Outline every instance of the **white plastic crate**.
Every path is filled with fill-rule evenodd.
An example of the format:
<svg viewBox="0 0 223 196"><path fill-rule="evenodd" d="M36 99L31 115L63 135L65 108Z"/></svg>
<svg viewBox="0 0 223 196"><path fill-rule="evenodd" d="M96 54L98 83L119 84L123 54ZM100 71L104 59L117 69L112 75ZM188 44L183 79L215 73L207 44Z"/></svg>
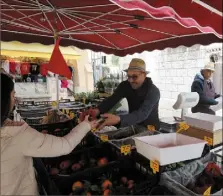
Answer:
<svg viewBox="0 0 223 196"><path fill-rule="evenodd" d="M135 141L137 152L141 154L145 157L150 160L157 160L161 166L170 164L183 161L189 160L201 157L206 142L202 140L180 134L172 133L168 133L166 134L162 134L150 136L138 137L133 138Z"/></svg>
<svg viewBox="0 0 223 196"><path fill-rule="evenodd" d="M222 129L222 117L208 114L202 113L193 113L185 116L185 120L188 125L199 128L204 129L208 131L214 132L215 131Z"/></svg>

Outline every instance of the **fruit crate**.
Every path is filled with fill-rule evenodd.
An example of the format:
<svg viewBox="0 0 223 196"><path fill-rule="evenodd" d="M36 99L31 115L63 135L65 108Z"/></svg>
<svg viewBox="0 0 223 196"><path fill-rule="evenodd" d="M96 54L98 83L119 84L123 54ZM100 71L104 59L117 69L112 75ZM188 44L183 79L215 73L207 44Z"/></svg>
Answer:
<svg viewBox="0 0 223 196"><path fill-rule="evenodd" d="M198 159L196 159L180 162L167 165L163 166L157 166L159 167L159 171L155 173L154 173L152 168L150 166L150 160L146 158L142 155L137 152L138 151L133 151L132 153L132 157L134 158L136 165L136 167L140 167L143 170L149 175L155 175L159 176L163 173L169 171L173 171L186 165L191 162L192 162Z"/></svg>
<svg viewBox="0 0 223 196"><path fill-rule="evenodd" d="M147 129L147 128L143 126L136 125L134 126L130 126L117 129L118 130L103 132L102 134L99 130L99 132L95 132L95 134L99 139L106 136L106 137L108 141L111 140L117 140L133 136L134 135L141 133L149 129Z"/></svg>
<svg viewBox="0 0 223 196"><path fill-rule="evenodd" d="M108 164L102 167L84 171L68 177L65 179L60 178L54 179L59 191L63 195L69 195L72 191L73 185L75 190L72 195L79 195L83 194L87 195L148 195L152 187L156 186L158 184L158 180L156 176L152 176L146 175L141 171L135 167L134 161L131 159L124 159L126 160L116 161ZM80 188L74 186L80 184Z"/></svg>
<svg viewBox="0 0 223 196"><path fill-rule="evenodd" d="M23 119L27 124L32 125L36 124L40 124L40 121L44 118L42 117L34 117L30 118L23 118Z"/></svg>
<svg viewBox="0 0 223 196"><path fill-rule="evenodd" d="M103 144L99 144L92 147L81 149L83 150L76 151L76 150L72 152L68 155L66 155L54 158L45 158L44 157L43 162L47 169L49 173L53 178L57 177L62 179L66 179L67 177L72 176L82 171L87 170L98 167L101 167L117 159L117 156L112 152L110 147L109 144L105 143Z"/></svg>
<svg viewBox="0 0 223 196"><path fill-rule="evenodd" d="M44 111L39 111L33 112L35 111L31 112L27 112L19 111L18 112L22 118L26 118L37 117L42 117L46 115L46 112Z"/></svg>
<svg viewBox="0 0 223 196"><path fill-rule="evenodd" d="M50 134L55 136L62 137L68 134L77 124L77 120L75 117L74 119L68 120L64 122L55 123L49 124L30 124L30 126L40 132Z"/></svg>
<svg viewBox="0 0 223 196"><path fill-rule="evenodd" d="M34 105L37 106L52 106L53 101L34 101Z"/></svg>
<svg viewBox="0 0 223 196"><path fill-rule="evenodd" d="M144 131L139 133L126 138L116 140L112 140L108 141L113 147L113 148L119 156L121 155L125 155L130 154L136 150L135 142L133 138L135 137L139 137L153 135L160 134L160 132L156 131L150 131L145 128L144 127ZM127 150L126 152L126 148L128 148Z"/></svg>
<svg viewBox="0 0 223 196"><path fill-rule="evenodd" d="M206 154L206 156L187 164L184 167L176 169L175 171L171 171L163 173L160 180L160 185L165 186L172 192L177 195L192 196L201 195L205 194L206 190L211 187L209 195L222 195L223 189L223 171L218 162L216 156L212 153Z"/></svg>
<svg viewBox="0 0 223 196"><path fill-rule="evenodd" d="M96 139L92 132L88 132L88 133L82 140L75 148L73 151L73 152L81 150L85 148L93 147L94 146L100 143L96 140Z"/></svg>
<svg viewBox="0 0 223 196"><path fill-rule="evenodd" d="M35 168L36 174L36 178L38 186L39 194L40 195L59 195L59 192L55 184L50 177L45 168L45 167L42 162L40 158L33 158L33 167Z"/></svg>

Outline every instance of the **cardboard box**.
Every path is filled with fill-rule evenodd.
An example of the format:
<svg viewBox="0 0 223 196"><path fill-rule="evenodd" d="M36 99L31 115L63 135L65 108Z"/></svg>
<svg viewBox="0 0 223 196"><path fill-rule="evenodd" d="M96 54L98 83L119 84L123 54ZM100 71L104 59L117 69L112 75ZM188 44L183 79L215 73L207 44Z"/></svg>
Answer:
<svg viewBox="0 0 223 196"><path fill-rule="evenodd" d="M212 132L211 132L208 130L198 128L190 126L190 128L185 131L181 131L180 134L181 134L193 137L204 140L209 138L211 138L212 142L211 146L214 146L222 143L223 131L222 129Z"/></svg>
<svg viewBox="0 0 223 196"><path fill-rule="evenodd" d="M133 138L135 141L137 152L141 154L148 159L154 161L158 161L161 166L170 164L183 161L189 160L201 157L204 147L204 145L207 143L203 140L202 140L184 135L175 133L168 133L166 134L162 134L150 136L138 137Z"/></svg>
<svg viewBox="0 0 223 196"><path fill-rule="evenodd" d="M212 132L222 129L222 118L221 116L217 116L203 113L194 113L186 115L185 116L185 120L188 125L199 128L211 131Z"/></svg>

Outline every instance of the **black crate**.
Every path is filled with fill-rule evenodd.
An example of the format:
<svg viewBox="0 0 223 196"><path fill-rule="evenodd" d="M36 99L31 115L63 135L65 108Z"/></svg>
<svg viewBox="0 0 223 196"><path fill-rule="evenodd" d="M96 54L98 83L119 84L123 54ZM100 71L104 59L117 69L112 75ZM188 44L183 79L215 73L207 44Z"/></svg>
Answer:
<svg viewBox="0 0 223 196"><path fill-rule="evenodd" d="M149 195L176 195L174 194L170 191L164 186L159 185L154 187L153 187L149 193Z"/></svg>
<svg viewBox="0 0 223 196"><path fill-rule="evenodd" d="M159 175L165 172L172 171L173 171L186 165L188 165L187 164L199 159L200 158L184 161L167 165L163 166L159 166L159 172L155 174L153 174L153 170L150 167L150 160L145 157L137 152L138 151L134 151L133 150L132 155L136 163L137 167L139 167L146 171L148 174L153 175Z"/></svg>
<svg viewBox="0 0 223 196"><path fill-rule="evenodd" d="M52 106L53 101L34 101L34 105L37 106Z"/></svg>
<svg viewBox="0 0 223 196"><path fill-rule="evenodd" d="M62 137L68 134L77 124L77 119L75 118L64 122L63 122L48 124L31 124L30 126L40 132L44 132L44 134L46 130L48 134L54 135L60 137Z"/></svg>
<svg viewBox="0 0 223 196"><path fill-rule="evenodd" d="M40 124L40 121L44 118L40 117L35 117L31 118L23 118L23 119L27 124L32 125L36 124Z"/></svg>
<svg viewBox="0 0 223 196"><path fill-rule="evenodd" d="M62 99L58 101L60 102L58 103L67 103L72 101L69 99Z"/></svg>
<svg viewBox="0 0 223 196"><path fill-rule="evenodd" d="M68 177L76 174L81 171L91 169L89 168L101 167L97 164L99 160L99 159L104 158L109 162L111 162L117 159L117 157L111 150L110 146L106 143L102 144L99 144L89 148L85 148L79 151L75 150L68 155L66 155L54 158L48 158L42 159L45 165L50 174L50 169L53 168L58 168L59 170L59 174L55 176L64 179ZM70 167L66 170L60 169L60 163L69 160L71 163ZM72 171L71 166L74 164L80 164L81 168L76 170L77 171ZM95 162L93 164L91 159L94 159Z"/></svg>
<svg viewBox="0 0 223 196"><path fill-rule="evenodd" d="M96 145L100 143L96 140L96 139L92 132L89 132L82 140L75 148L74 151L82 150L84 148L88 148Z"/></svg>
<svg viewBox="0 0 223 196"><path fill-rule="evenodd" d="M50 177L47 172L40 158L33 158L33 165L36 171L36 178L38 186L39 194L42 195L60 195L60 194L55 184Z"/></svg>
<svg viewBox="0 0 223 196"><path fill-rule="evenodd" d="M42 117L46 115L46 112L18 112L22 118L31 118L38 117Z"/></svg>
<svg viewBox="0 0 223 196"><path fill-rule="evenodd" d="M66 178L60 178L54 179L57 186L61 194L66 195L72 192L72 184L77 181L85 182L86 181L90 182L95 185L95 184L101 187L101 177L109 178L113 184L112 191L111 195L148 195L148 194L152 187L156 186L158 184L158 180L156 176L149 176L144 174L139 170L135 166L133 159L125 159L125 160L113 162L103 167L91 169L81 172L80 172L75 175L70 176ZM120 181L121 177L127 177L128 180L134 180L134 188L130 190L126 187L120 185ZM92 195L103 195L103 193L98 193L92 192Z"/></svg>

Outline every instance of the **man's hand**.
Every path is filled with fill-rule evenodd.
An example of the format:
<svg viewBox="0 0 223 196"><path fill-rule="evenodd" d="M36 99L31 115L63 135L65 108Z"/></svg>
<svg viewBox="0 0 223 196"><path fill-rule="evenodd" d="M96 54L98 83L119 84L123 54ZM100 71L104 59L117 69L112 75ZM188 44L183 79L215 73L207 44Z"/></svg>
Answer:
<svg viewBox="0 0 223 196"><path fill-rule="evenodd" d="M116 115L110 114L104 114L100 116L106 119L105 120L102 124L99 125L97 129L99 130L103 128L105 126L110 126L115 125L119 123L120 123L120 117Z"/></svg>

